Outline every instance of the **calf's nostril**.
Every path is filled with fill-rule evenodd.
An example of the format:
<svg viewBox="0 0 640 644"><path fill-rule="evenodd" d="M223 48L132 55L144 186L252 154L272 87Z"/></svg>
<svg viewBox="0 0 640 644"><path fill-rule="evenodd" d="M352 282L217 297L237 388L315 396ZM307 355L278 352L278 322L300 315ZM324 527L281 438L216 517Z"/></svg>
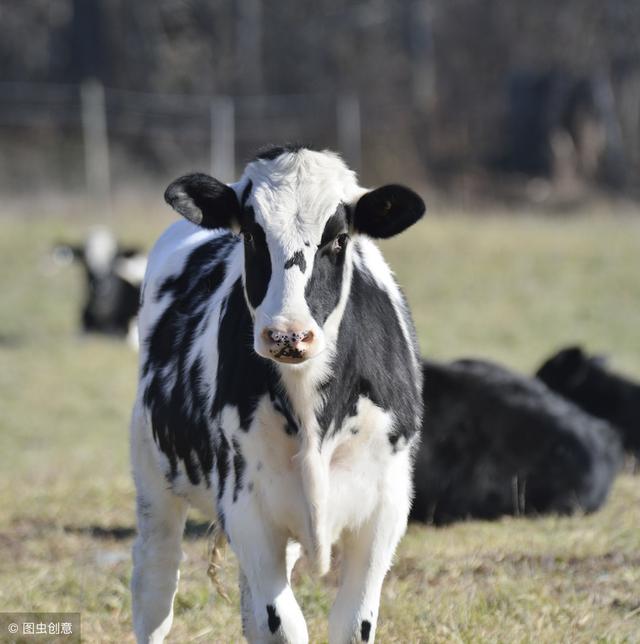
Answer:
<svg viewBox="0 0 640 644"><path fill-rule="evenodd" d="M275 331L271 331L271 340L277 344L289 343L290 337L287 333L283 332Z"/></svg>
<svg viewBox="0 0 640 644"><path fill-rule="evenodd" d="M303 333L301 338L300 339L301 342L310 343L312 342L314 338L314 333L310 330Z"/></svg>
<svg viewBox="0 0 640 644"><path fill-rule="evenodd" d="M262 337L267 344L279 346L285 346L291 343L292 339L290 334L286 332L268 328L262 331Z"/></svg>

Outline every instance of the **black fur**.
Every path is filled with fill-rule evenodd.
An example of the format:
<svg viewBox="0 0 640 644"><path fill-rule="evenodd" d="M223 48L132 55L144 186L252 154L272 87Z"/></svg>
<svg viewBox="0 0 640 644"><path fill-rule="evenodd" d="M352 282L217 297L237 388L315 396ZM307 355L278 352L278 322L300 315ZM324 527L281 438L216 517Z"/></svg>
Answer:
<svg viewBox="0 0 640 644"><path fill-rule="evenodd" d="M357 203L355 209L353 223L355 230L375 238L388 238L396 235L415 223L422 217L425 211L425 205L422 199L413 191L403 186L397 185L387 185L371 191L362 196Z"/></svg>
<svg viewBox="0 0 640 644"><path fill-rule="evenodd" d="M286 262L284 266L285 270L297 265L303 274L306 272L306 262L303 251L301 250L295 252L291 258Z"/></svg>
<svg viewBox="0 0 640 644"><path fill-rule="evenodd" d="M233 502L237 501L238 496L243 484L243 476L246 464L245 460L241 452L239 442L234 438L232 440L233 454L234 479Z"/></svg>
<svg viewBox="0 0 640 644"><path fill-rule="evenodd" d="M216 385L216 390L211 411L212 417L217 417L225 405L231 405L237 407L240 420L240 427L247 432L252 421L256 406L261 396L269 392L269 383L279 383L279 377L273 363L253 351L253 323L245 300L241 282L237 280L223 304L224 313L221 318L218 335L218 359Z"/></svg>
<svg viewBox="0 0 640 644"><path fill-rule="evenodd" d="M229 469L229 443L221 426L218 430L218 444L216 455L218 478L218 489L217 493L219 501L223 497L225 490Z"/></svg>
<svg viewBox="0 0 640 644"><path fill-rule="evenodd" d="M82 329L88 333L99 333L116 336L124 336L128 333L130 324L137 314L139 305L140 287L132 284L112 272L103 277L87 272L87 281L86 298L82 313Z"/></svg>
<svg viewBox="0 0 640 644"><path fill-rule="evenodd" d="M276 392L276 387L270 387L270 396L272 404L277 411L284 416L285 420L284 430L286 434L291 436L296 435L299 431L299 422L292 410L288 398L284 392Z"/></svg>
<svg viewBox="0 0 640 644"><path fill-rule="evenodd" d="M361 624L361 638L363 642L368 642L369 640L371 628L371 623L367 620L363 620Z"/></svg>
<svg viewBox="0 0 640 644"><path fill-rule="evenodd" d="M556 395L536 379L525 377L488 362L476 360L462 360L447 364L423 361L425 411L421 445L415 461L414 476L415 497L411 513L413 519L440 524L469 517L490 519L505 514L570 513L580 508L585 511L595 511L605 500L621 461L620 443L610 425L582 412L568 401Z"/></svg>
<svg viewBox="0 0 640 644"><path fill-rule="evenodd" d="M397 443L398 437L410 438L419 430L415 419L421 415L420 375L413 372L411 354L418 351L414 335L410 346L406 343L389 296L377 286L369 272L354 267L351 289L339 331L336 352L331 372L333 376L323 386L324 404L317 416L324 438L333 420L335 430L340 428L346 417L355 414L358 397L365 396L382 409L394 411L396 422L389 436L391 444ZM407 319L407 324L412 330L411 321Z"/></svg>
<svg viewBox="0 0 640 644"><path fill-rule="evenodd" d="M230 228L234 222L238 222L240 217L240 207L235 193L233 189L214 178L202 173L195 173L180 177L170 184L165 193L165 201L185 218L204 228Z"/></svg>
<svg viewBox="0 0 640 644"><path fill-rule="evenodd" d="M255 222L253 207L246 207L243 213L243 220L242 227L244 239L245 261L245 280L248 299L254 309L258 307L265 297L272 274L271 259L264 230L259 224Z"/></svg>
<svg viewBox="0 0 640 644"><path fill-rule="evenodd" d="M275 609L274 605L267 605L266 608L268 616L268 626L271 633L273 634L277 631L281 624L281 620Z"/></svg>
<svg viewBox="0 0 640 644"><path fill-rule="evenodd" d="M343 246L337 253L332 246L333 241L347 230L347 220L345 207L340 206L337 211L326 223L320 244L315 257L312 273L305 289L305 297L311 313L316 322L322 327L330 313L334 310L338 303L342 287L344 268L346 239Z"/></svg>
<svg viewBox="0 0 640 644"><path fill-rule="evenodd" d="M282 145L277 145L267 146L258 151L258 152L254 158L256 160L273 160L285 153L295 153L305 149L313 149L311 146L299 143L289 143Z"/></svg>
<svg viewBox="0 0 640 644"><path fill-rule="evenodd" d="M621 436L625 449L640 459L640 384L611 370L602 359L588 355L579 347L567 347L550 358L541 366L536 375L549 387L570 400L587 412L610 422Z"/></svg>
<svg viewBox="0 0 640 644"><path fill-rule="evenodd" d="M337 208L335 213L329 218L325 224L319 247L320 248L329 243L341 234L347 232L350 224L350 213L344 205L345 204L340 204Z"/></svg>
<svg viewBox="0 0 640 644"><path fill-rule="evenodd" d="M241 208L244 209L250 196L253 185L251 180L249 180L243 191L241 198Z"/></svg>
<svg viewBox="0 0 640 644"><path fill-rule="evenodd" d="M144 402L150 411L154 438L169 460L171 478L176 476L178 460L183 460L189 481L199 483L203 473L207 483L214 462L210 439L207 394L203 386L203 367L200 359L196 359L187 373L187 359L192 343L205 320L206 303L224 280L225 270L224 260L236 241L231 235L224 235L204 244L191 253L181 273L165 280L156 293L158 299L168 295L174 299L156 323L146 341L148 346L147 360L143 366L143 375L152 374L144 393ZM163 375L168 367L176 376L175 386L168 388Z"/></svg>

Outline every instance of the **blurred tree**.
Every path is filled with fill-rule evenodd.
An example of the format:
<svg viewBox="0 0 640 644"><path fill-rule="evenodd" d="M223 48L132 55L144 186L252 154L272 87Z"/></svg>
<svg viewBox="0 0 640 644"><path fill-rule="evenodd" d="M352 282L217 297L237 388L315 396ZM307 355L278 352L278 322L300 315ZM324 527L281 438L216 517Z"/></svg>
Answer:
<svg viewBox="0 0 640 644"><path fill-rule="evenodd" d="M275 139L289 132L309 132L317 142L335 144L335 116L327 106L339 95L355 93L360 99L364 131L366 168L372 175L395 168L395 175L486 168L508 154L512 141L510 97L515 76L556 74L598 86L600 105L608 105L603 130L608 142L602 168L585 173L591 177L640 177L640 130L640 3L636 0L510 0L402 0L392 3L381 0L282 0L276 4L257 0L34 0L20 3L0 0L0 81L76 83L87 77L97 77L110 89L207 97L222 93L247 98L237 107L241 153L272 132ZM192 148L207 138L208 102L169 102L165 97L154 106L163 116L124 114L112 91L109 118L114 130L137 134L135 140L117 142L116 149L128 147L153 171L164 171L167 157L179 156L186 140ZM588 145L577 141L585 136L568 130L574 147L583 146L592 158L597 135ZM278 103L267 95L310 95L305 105L292 99ZM4 105L0 99L0 139L8 140L16 133L1 127ZM591 162L578 162L580 173ZM49 118L58 127L54 109Z"/></svg>

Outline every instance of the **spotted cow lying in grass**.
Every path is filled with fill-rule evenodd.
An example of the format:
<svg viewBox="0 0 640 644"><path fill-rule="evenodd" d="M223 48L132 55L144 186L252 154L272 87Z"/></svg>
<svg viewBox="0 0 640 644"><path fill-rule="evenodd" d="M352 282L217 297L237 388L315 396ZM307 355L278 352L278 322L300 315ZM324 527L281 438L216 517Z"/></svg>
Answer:
<svg viewBox="0 0 640 644"><path fill-rule="evenodd" d="M366 191L336 154L295 147L268 149L249 164L238 182L229 186L201 173L184 176L168 186L165 200L187 220L172 224L152 249L142 292L140 316L140 382L132 420L132 463L137 492L138 527L132 584L135 631L139 642L161 642L171 627L185 515L190 504L217 520L239 562L243 632L250 642L308 642L307 626L290 586L290 574L301 549L321 576L329 570L332 544L341 543L342 581L329 618L329 642L373 642L382 583L407 522L411 495L411 463L422 420L422 377L413 324L404 298L373 239L400 233L421 218L425 205L414 192L397 184Z"/></svg>

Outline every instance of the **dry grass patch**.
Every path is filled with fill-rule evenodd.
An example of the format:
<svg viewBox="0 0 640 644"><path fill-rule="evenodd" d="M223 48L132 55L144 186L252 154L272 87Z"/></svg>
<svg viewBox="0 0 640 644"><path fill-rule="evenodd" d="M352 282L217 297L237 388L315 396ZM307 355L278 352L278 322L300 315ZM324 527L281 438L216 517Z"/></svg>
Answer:
<svg viewBox="0 0 640 644"><path fill-rule="evenodd" d="M131 642L129 583L135 499L129 473L127 423L136 382L137 358L122 344L99 339L79 339L76 328L82 284L78 271L53 268L46 256L55 240L83 238L86 221L71 217L62 219L0 218L0 549L0 600L4 610L80 610L85 642ZM640 220L602 213L574 219L435 217L384 246L414 309L423 350L436 358L483 355L529 371L562 342L582 340L590 350L611 352L618 367L640 377L638 249L640 245ZM618 479L609 503L596 515L461 523L443 528L411 526L384 589L379 630L379 642L640 642L640 488L637 477L626 474ZM206 575L206 541L200 519L194 515L176 605L176 619L170 642L237 642L241 638L235 560L228 552L223 578L233 603L227 604L215 594ZM336 574L318 583L302 564L296 572L296 593L307 616L312 642L326 642L326 617L335 592ZM130 213L113 221L123 240L151 243L169 218Z"/></svg>

